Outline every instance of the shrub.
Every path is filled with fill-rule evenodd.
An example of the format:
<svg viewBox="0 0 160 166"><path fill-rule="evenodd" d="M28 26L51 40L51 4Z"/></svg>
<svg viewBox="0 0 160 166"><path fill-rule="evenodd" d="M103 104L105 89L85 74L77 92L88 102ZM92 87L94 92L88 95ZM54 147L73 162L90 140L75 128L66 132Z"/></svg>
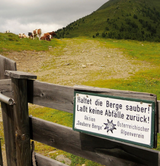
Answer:
<svg viewBox="0 0 160 166"><path fill-rule="evenodd" d="M99 36L99 33L97 31L96 36Z"/></svg>
<svg viewBox="0 0 160 166"><path fill-rule="evenodd" d="M109 28L107 27L104 29L107 31L109 31Z"/></svg>
<svg viewBox="0 0 160 166"><path fill-rule="evenodd" d="M106 35L103 31L102 36L104 39L106 36Z"/></svg>
<svg viewBox="0 0 160 166"><path fill-rule="evenodd" d="M136 19L138 19L137 15L134 14L133 18Z"/></svg>

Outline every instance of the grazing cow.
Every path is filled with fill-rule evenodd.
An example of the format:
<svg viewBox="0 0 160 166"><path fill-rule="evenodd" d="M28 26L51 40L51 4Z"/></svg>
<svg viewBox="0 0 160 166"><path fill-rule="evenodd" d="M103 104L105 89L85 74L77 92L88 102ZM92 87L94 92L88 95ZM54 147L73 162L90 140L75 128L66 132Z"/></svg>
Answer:
<svg viewBox="0 0 160 166"><path fill-rule="evenodd" d="M54 36L57 34L53 31L51 32L44 33L40 39L40 40L44 40L51 41L51 40L53 37Z"/></svg>
<svg viewBox="0 0 160 166"><path fill-rule="evenodd" d="M33 31L33 38L38 37L40 39L42 33L41 29L36 29L34 30Z"/></svg>
<svg viewBox="0 0 160 166"><path fill-rule="evenodd" d="M23 32L22 37L23 38L28 38L28 36L26 36Z"/></svg>
<svg viewBox="0 0 160 166"><path fill-rule="evenodd" d="M20 37L18 38L22 38L22 34L20 32L18 36Z"/></svg>
<svg viewBox="0 0 160 166"><path fill-rule="evenodd" d="M40 39L40 40L44 40L51 41L51 35L48 33L47 33L43 34L43 35Z"/></svg>
<svg viewBox="0 0 160 166"><path fill-rule="evenodd" d="M29 38L24 34L26 33L19 33L18 37L19 35L19 38Z"/></svg>
<svg viewBox="0 0 160 166"><path fill-rule="evenodd" d="M19 35L19 38L24 38L25 33L24 35L24 33L19 33L18 37Z"/></svg>
<svg viewBox="0 0 160 166"><path fill-rule="evenodd" d="M48 32L52 37L53 39L53 36L56 36L56 34L53 30L52 32Z"/></svg>
<svg viewBox="0 0 160 166"><path fill-rule="evenodd" d="M28 32L28 37L32 39L33 39L33 35L32 32Z"/></svg>
<svg viewBox="0 0 160 166"><path fill-rule="evenodd" d="M4 33L10 33L10 30L8 30Z"/></svg>

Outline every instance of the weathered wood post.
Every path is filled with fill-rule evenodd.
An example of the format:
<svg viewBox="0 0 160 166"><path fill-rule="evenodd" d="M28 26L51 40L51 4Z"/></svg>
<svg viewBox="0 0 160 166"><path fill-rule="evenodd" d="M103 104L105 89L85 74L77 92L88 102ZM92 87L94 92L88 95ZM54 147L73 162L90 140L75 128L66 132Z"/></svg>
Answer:
<svg viewBox="0 0 160 166"><path fill-rule="evenodd" d="M3 101L2 104L1 102L2 111L3 121L4 131L7 131L4 134L5 138L6 154L7 162L8 166L16 166L15 150L14 143L14 133L13 126L14 128L13 121L13 105L12 107L9 103L5 103L5 101L2 100L4 99L5 100L7 99L3 96L1 101ZM0 56L0 79L8 79L8 76L5 76L5 70L16 70L16 62L1 55ZM13 141L10 141L11 140Z"/></svg>
<svg viewBox="0 0 160 166"><path fill-rule="evenodd" d="M13 107L13 117L12 117L14 125L14 128L12 128L14 131L15 140L10 140L12 143L14 147L15 145L16 162L16 166L31 166L31 159L30 140L30 128L29 124L28 105L28 95L27 95L29 90L27 88L27 80L30 79L35 79L38 77L36 76L28 73L16 71L5 71L6 75L10 77L11 79L12 88L13 94L13 98L15 102L14 106ZM9 165L7 166L11 166L13 165ZM14 142L11 141L16 141Z"/></svg>
<svg viewBox="0 0 160 166"><path fill-rule="evenodd" d="M10 166L16 166L16 159L15 146L15 142L14 125L14 121L13 110L13 106L14 102L13 99L8 98L5 96L1 94L0 93L0 98L2 110L3 122L4 133L5 141L6 153L7 165Z"/></svg>
<svg viewBox="0 0 160 166"><path fill-rule="evenodd" d="M0 139L0 166L3 166L2 154L1 145L1 137Z"/></svg>
<svg viewBox="0 0 160 166"><path fill-rule="evenodd" d="M16 66L16 62L1 55L0 56L0 79L6 79L9 77L5 75L4 76L5 70L17 70Z"/></svg>
<svg viewBox="0 0 160 166"><path fill-rule="evenodd" d="M13 106L10 106L4 103L1 103L3 119L3 125L4 131L5 143L6 153L7 165L9 166L14 165L12 166L16 166L16 159L15 146L14 142L15 142L14 130L13 111Z"/></svg>

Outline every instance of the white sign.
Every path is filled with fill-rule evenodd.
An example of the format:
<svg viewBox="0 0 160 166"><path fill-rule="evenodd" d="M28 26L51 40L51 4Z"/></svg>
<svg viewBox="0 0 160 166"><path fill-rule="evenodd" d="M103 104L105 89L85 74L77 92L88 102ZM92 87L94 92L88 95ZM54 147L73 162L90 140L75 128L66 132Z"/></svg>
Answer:
<svg viewBox="0 0 160 166"><path fill-rule="evenodd" d="M74 115L74 120L73 129L76 130L106 137L113 138L119 140L136 144L141 144L148 147L153 147L154 123L154 111L153 107L154 103L151 101L144 101L129 99L119 98L108 96L96 95L89 93L75 92Z"/></svg>

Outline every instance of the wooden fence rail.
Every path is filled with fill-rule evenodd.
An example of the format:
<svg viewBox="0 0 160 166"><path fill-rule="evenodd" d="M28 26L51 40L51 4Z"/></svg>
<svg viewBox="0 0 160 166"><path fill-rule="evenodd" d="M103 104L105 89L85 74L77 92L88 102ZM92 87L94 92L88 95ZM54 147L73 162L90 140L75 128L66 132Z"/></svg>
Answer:
<svg viewBox="0 0 160 166"><path fill-rule="evenodd" d="M83 90L89 89L91 92L95 92L103 94L113 95L114 94L118 96L119 95L126 97L132 97L130 96L131 94L133 98L137 96L147 100L151 99L151 97L155 97L155 101L157 97L152 94L135 92L125 91L119 91L103 88L97 88L82 86L69 87L65 86L58 85L42 82L30 80L28 80L28 89L30 89L28 92L28 102L34 104L46 107L52 108L71 113L73 113L74 90L78 89ZM10 78L5 80L1 80L0 83L0 92L5 95L12 98L11 82ZM160 132L160 114L158 114L158 128L157 130L159 134ZM158 99L157 103L157 107L159 113L160 111L160 102Z"/></svg>
<svg viewBox="0 0 160 166"><path fill-rule="evenodd" d="M94 161L109 166L116 166L114 165L123 166L139 166L143 165L152 166L160 166L160 151L150 149L122 142L90 135L75 131L71 128L50 122L34 117L28 115L28 102L30 103L52 108L71 113L73 113L74 94L74 90L86 91L114 96L143 99L153 101L156 103L156 115L158 121L154 122L159 124L159 117L158 113L160 108L159 106L160 102L157 100L156 95L153 94L134 92L113 90L109 89L79 86L71 87L56 85L32 80L37 78L32 74L16 71L5 71L7 77L12 79L0 80L0 93L6 96L14 99L15 105L9 105L1 101L2 112L3 116L4 131L8 166L31 166L31 154L30 141L31 139L68 152ZM39 166L65 166L65 164L60 163L36 153L36 159ZM155 133L160 132L159 128L155 128Z"/></svg>

